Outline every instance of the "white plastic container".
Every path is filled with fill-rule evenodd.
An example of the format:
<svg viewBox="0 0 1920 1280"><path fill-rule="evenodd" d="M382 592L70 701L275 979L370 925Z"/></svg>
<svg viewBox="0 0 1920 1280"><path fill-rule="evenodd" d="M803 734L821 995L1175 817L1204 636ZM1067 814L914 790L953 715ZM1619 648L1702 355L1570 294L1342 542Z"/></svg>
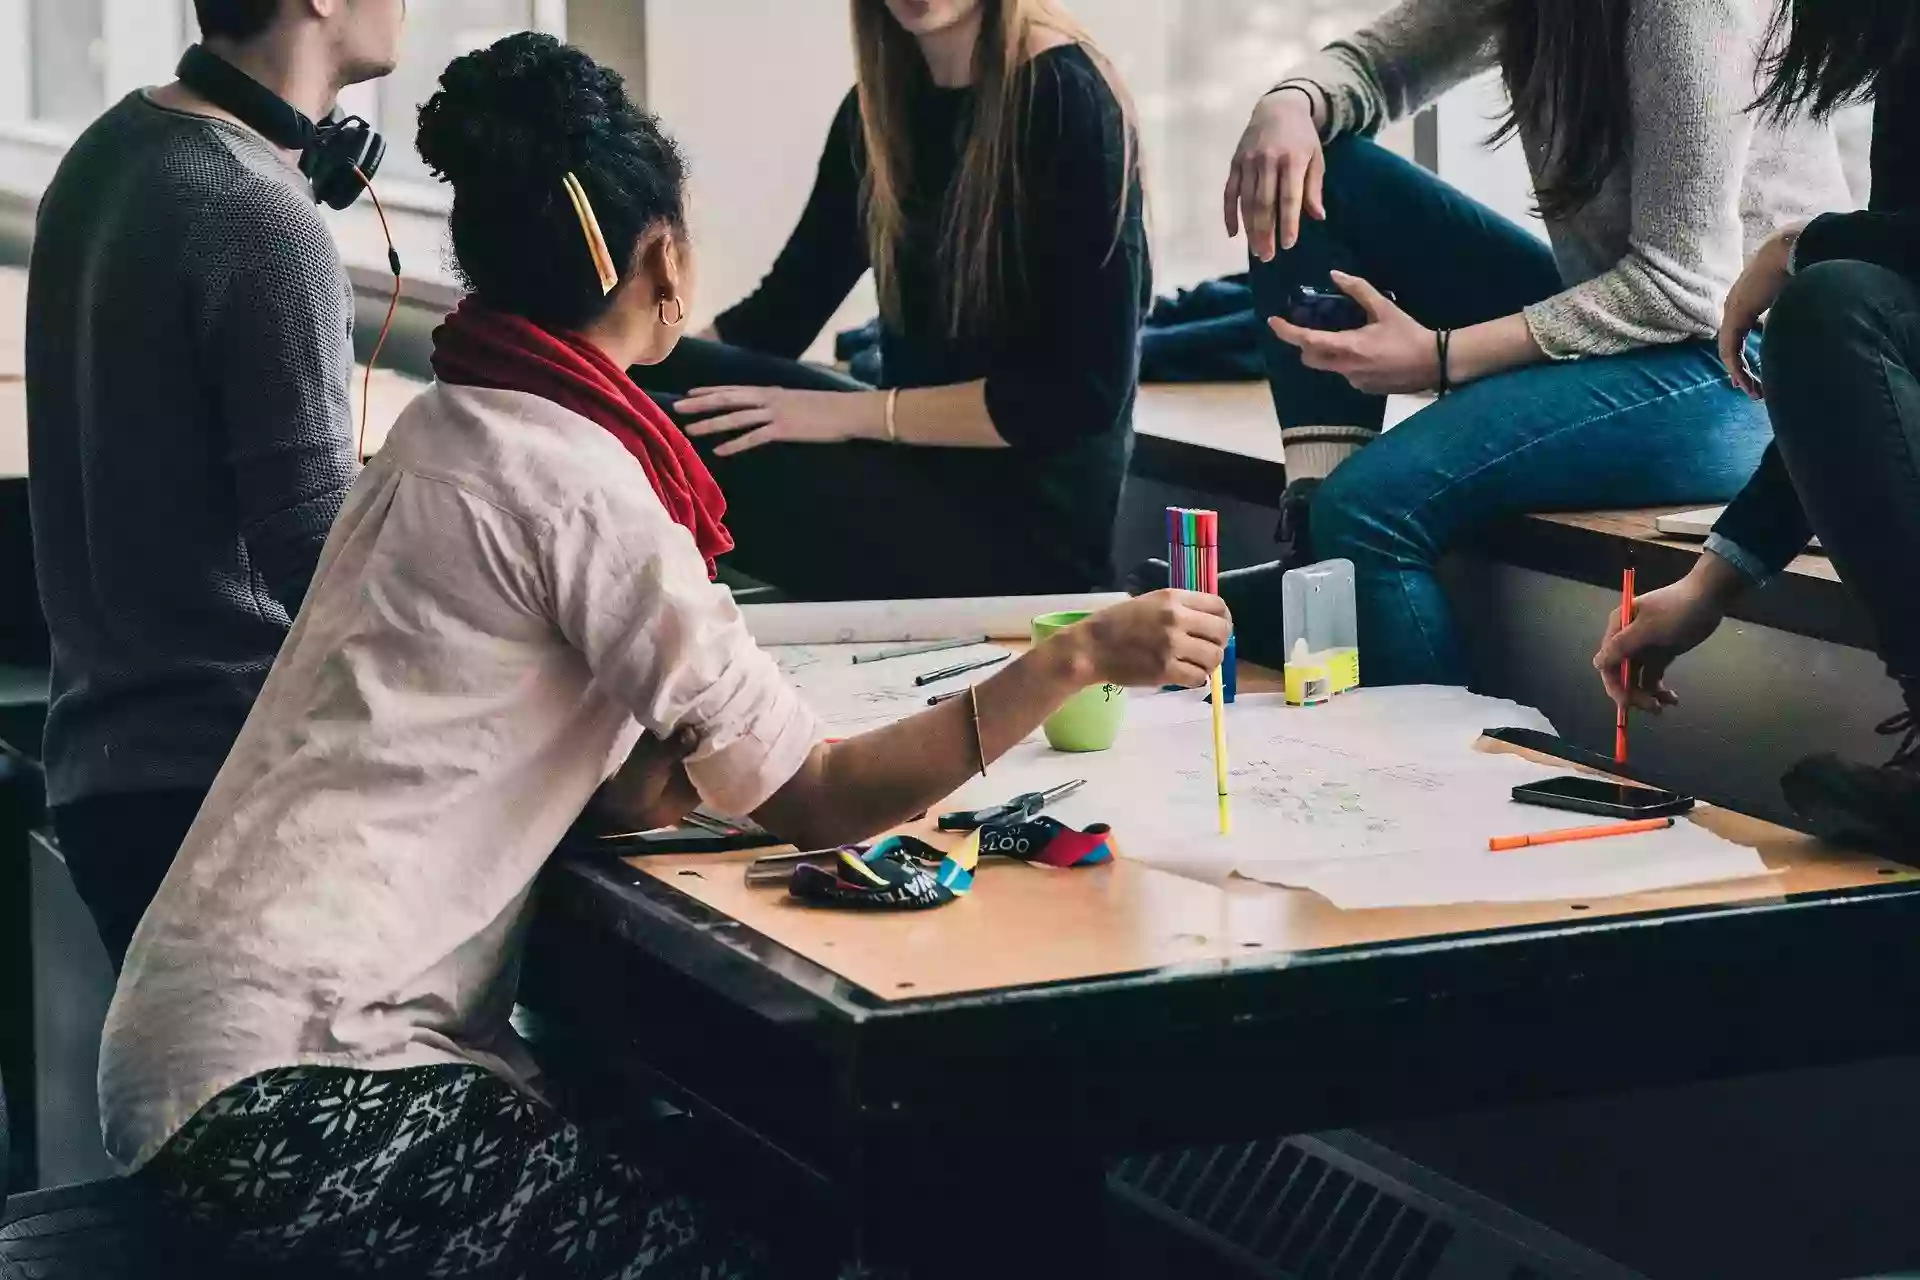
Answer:
<svg viewBox="0 0 1920 1280"><path fill-rule="evenodd" d="M1288 572L1283 579L1284 627L1288 658L1284 671L1287 702L1299 706L1317 705L1360 686L1354 564L1346 560L1331 560Z"/></svg>

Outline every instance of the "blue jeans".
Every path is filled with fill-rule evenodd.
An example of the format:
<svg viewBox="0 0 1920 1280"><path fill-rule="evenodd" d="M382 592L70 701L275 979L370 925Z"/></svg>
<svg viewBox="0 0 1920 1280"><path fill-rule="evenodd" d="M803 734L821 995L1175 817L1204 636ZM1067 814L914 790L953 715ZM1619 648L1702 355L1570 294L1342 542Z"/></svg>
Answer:
<svg viewBox="0 0 1920 1280"><path fill-rule="evenodd" d="M1468 531L1527 512L1726 502L1751 476L1771 438L1767 412L1733 387L1709 342L1692 342L1603 357L1525 367L1464 386L1366 446L1325 481L1311 504L1315 555L1355 562L1363 673L1368 684L1467 684L1470 675L1447 599L1434 573L1437 560ZM1349 138L1328 146L1325 188L1328 222L1306 222L1297 247L1251 269L1260 314L1278 315L1296 284L1327 286L1330 267L1353 272L1396 294L1401 306L1429 327L1459 328L1511 314L1563 288L1552 254L1537 238L1421 169L1365 139ZM1267 366L1282 425L1379 427L1386 402L1356 391L1340 376L1304 369L1295 351L1267 334Z"/></svg>

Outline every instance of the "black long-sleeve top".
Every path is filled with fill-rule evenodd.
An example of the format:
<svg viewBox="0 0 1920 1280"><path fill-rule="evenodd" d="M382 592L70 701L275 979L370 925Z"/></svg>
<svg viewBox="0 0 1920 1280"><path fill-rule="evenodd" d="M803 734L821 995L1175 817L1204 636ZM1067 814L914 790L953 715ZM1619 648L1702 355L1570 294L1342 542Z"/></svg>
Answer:
<svg viewBox="0 0 1920 1280"><path fill-rule="evenodd" d="M897 257L901 314L882 321L884 383L901 389L984 381L987 410L1009 449L902 448L903 464L920 466L977 496L978 526L953 532L974 553L1009 566L1009 589L1076 590L1106 586L1112 579L1112 531L1131 446L1131 415L1137 389L1139 331L1152 292L1138 166L1129 166L1125 116L1114 94L1085 50L1071 44L1038 55L1029 66L1034 81L1020 174L1026 209L1018 234L1024 268L1008 315L978 336L952 337L939 265L940 222L963 149L972 99L971 90L939 88L922 72L908 103L914 171L903 205L907 224ZM720 336L731 345L798 358L870 266L861 195L866 158L857 96L850 94L833 121L810 199L795 231L757 291L715 321Z"/></svg>
<svg viewBox="0 0 1920 1280"><path fill-rule="evenodd" d="M1884 73L1877 88L1872 148L1872 199L1868 211L1827 214L1815 220L1802 234L1794 254L1798 269L1823 261L1844 259L1878 263L1920 281L1920 65Z"/></svg>
<svg viewBox="0 0 1920 1280"><path fill-rule="evenodd" d="M1872 191L1869 210L1828 214L1814 220L1799 237L1794 256L1797 271L1825 261L1852 260L1880 264L1920 283L1920 90L1920 63L1883 72L1877 84L1871 161ZM1709 546L1751 577L1763 580L1784 570L1810 541L1813 533L1779 448L1770 445L1757 473L1717 523Z"/></svg>

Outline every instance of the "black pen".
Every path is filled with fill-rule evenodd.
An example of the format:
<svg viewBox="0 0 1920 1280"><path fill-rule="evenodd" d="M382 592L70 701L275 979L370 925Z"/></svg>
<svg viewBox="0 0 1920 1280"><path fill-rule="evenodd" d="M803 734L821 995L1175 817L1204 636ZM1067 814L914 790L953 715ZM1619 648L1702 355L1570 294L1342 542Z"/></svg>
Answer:
<svg viewBox="0 0 1920 1280"><path fill-rule="evenodd" d="M1012 653L1003 653L997 656L958 665L917 677L914 682L916 687L923 687L1004 663L1012 657Z"/></svg>
<svg viewBox="0 0 1920 1280"><path fill-rule="evenodd" d="M943 694L936 695L929 698L927 706L931 707L938 706L955 699L965 696L970 691L970 687Z"/></svg>

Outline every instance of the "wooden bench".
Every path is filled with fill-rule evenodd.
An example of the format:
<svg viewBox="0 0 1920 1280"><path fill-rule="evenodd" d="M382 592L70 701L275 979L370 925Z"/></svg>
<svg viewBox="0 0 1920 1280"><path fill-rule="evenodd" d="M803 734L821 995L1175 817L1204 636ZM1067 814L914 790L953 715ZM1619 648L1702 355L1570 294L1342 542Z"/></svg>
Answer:
<svg viewBox="0 0 1920 1280"><path fill-rule="evenodd" d="M1149 385L1141 387L1134 415L1135 441L1131 472L1135 476L1276 510L1285 484L1284 454L1270 394L1264 383L1215 384Z"/></svg>
<svg viewBox="0 0 1920 1280"><path fill-rule="evenodd" d="M1618 591L1622 569L1631 555L1644 585L1655 586L1678 580L1688 572L1705 549L1701 541L1664 536L1655 526L1659 518L1691 507L1536 515L1484 533L1476 541L1474 550L1485 558ZM1814 639L1864 649L1875 648L1872 632L1858 603L1825 555L1815 553L1799 556L1784 574L1764 590L1747 594L1732 610L1735 618Z"/></svg>

